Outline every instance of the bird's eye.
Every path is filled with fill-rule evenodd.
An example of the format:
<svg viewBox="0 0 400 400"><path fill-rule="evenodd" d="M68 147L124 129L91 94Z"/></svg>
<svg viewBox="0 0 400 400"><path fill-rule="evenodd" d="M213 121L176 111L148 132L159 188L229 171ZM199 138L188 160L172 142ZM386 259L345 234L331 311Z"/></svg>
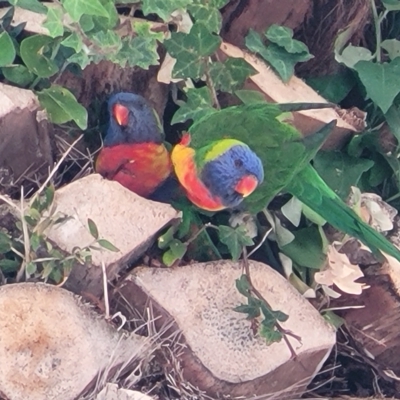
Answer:
<svg viewBox="0 0 400 400"><path fill-rule="evenodd" d="M237 168L239 168L243 166L243 161L239 159L235 159L234 163Z"/></svg>

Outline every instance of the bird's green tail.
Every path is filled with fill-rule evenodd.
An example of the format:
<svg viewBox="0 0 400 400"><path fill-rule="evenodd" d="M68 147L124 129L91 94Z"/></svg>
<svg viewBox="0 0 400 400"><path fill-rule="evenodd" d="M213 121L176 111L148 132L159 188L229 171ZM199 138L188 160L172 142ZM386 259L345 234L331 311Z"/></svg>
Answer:
<svg viewBox="0 0 400 400"><path fill-rule="evenodd" d="M360 219L357 214L342 201L326 184L314 169L310 165L297 174L295 178L285 189L292 194L318 214L334 227L343 232L358 239L367 246L376 255L382 257L381 252L384 252L400 261L400 251L382 235Z"/></svg>

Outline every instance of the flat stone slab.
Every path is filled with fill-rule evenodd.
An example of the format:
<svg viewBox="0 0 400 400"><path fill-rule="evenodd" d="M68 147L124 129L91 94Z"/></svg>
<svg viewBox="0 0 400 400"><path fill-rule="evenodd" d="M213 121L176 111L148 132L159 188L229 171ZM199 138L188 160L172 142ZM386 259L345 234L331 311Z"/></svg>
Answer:
<svg viewBox="0 0 400 400"><path fill-rule="evenodd" d="M145 338L136 335L119 332L94 311L91 306L84 304L78 296L58 287L41 283L4 284L0 289L0 392L9 400L34 400L53 399L76 400L82 392L92 391L98 381L107 381L121 365L133 363L142 357L149 358L149 341Z"/></svg>
<svg viewBox="0 0 400 400"><path fill-rule="evenodd" d="M302 343L288 337L297 355L297 359L291 359L290 351L284 341L268 346L263 338L252 333L250 320L246 320L246 315L233 311L234 307L247 301L236 289L235 281L243 272L240 264L227 261L219 261L166 269L139 267L121 285L118 290L125 301L142 312L151 302L155 317L162 316L155 322L160 327L173 319L176 325L165 334L181 331L183 344L175 355L182 367L183 375L190 383L211 396L223 395L251 397L255 395L266 395L270 398L283 399L298 398L321 367L335 342L335 330L325 322L316 309L303 297L279 274L268 266L258 262L250 262L251 275L253 283L275 310L279 310L289 315L289 319L281 325L301 337Z"/></svg>
<svg viewBox="0 0 400 400"><path fill-rule="evenodd" d="M145 252L152 243L157 233L170 222L180 217L180 213L169 205L148 200L143 198L128 190L118 183L104 179L98 174L93 174L74 182L56 191L55 198L56 210L70 217L70 219L51 228L48 234L48 238L64 251L71 253L76 246L82 248L91 244L94 240L89 231L87 222L89 218L94 221L98 229L100 237L107 240L120 250L116 253L105 249L97 250L92 250L92 264L88 266L77 265L73 270L66 283L65 287L77 293L89 292L96 296L100 296L103 291L102 261L105 265L108 279L112 279L125 268L127 264L136 261Z"/></svg>

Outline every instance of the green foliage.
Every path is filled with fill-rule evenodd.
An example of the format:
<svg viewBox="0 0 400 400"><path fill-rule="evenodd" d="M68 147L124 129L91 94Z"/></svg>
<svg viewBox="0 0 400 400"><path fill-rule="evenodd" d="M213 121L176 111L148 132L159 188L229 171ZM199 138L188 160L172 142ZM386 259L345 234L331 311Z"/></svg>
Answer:
<svg viewBox="0 0 400 400"><path fill-rule="evenodd" d="M17 221L17 228L20 233L18 237L12 237L8 234L0 231L0 269L3 275L12 277L16 276L17 280L21 279L24 272L26 279L32 278L59 283L66 279L74 265L78 263L83 264L91 261L91 250L97 250L99 246L110 251L120 251L107 240L99 238L99 233L94 221L88 219L88 230L94 238L93 243L83 248L76 247L70 255L54 247L45 234L53 226L64 223L69 217L58 213L54 204L54 186L48 186L41 195L36 197L32 203L25 211L20 221ZM28 253L24 252L28 248Z"/></svg>
<svg viewBox="0 0 400 400"><path fill-rule="evenodd" d="M303 43L297 40L293 39L293 31L289 28L272 24L266 31L264 35L270 43L266 46L264 44L263 39L258 33L251 29L245 39L245 42L248 49L255 53L257 53L272 66L284 82L287 82L292 76L294 72L294 66L299 62L304 62L309 60L313 57L309 52L307 46Z"/></svg>

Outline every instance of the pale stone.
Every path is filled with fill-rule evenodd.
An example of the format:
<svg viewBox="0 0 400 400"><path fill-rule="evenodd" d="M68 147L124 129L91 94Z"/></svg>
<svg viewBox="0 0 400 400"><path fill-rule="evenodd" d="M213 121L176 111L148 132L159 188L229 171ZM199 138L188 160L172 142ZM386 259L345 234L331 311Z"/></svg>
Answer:
<svg viewBox="0 0 400 400"><path fill-rule="evenodd" d="M154 398L142 393L137 391L120 388L120 390L116 384L107 384L105 388L98 394L95 400L154 400Z"/></svg>
<svg viewBox="0 0 400 400"><path fill-rule="evenodd" d="M302 343L288 337L297 355L297 360L290 360L290 352L284 341L268 346L263 338L258 335L254 336L245 314L237 313L232 309L247 300L236 290L235 281L242 274L242 268L239 264L225 261L207 263L193 264L177 268L159 269L142 267L136 268L131 276L121 286L119 290L125 299L140 309L146 306L146 301L150 300L153 305L155 316L159 314L163 316L157 323L162 324L172 317L176 324L176 330L181 330L187 348L176 357L181 361L183 373L190 383L211 395L221 393L225 395L250 397L254 395L277 395L279 399L297 398L319 370L335 343L335 333L333 328L325 322L316 309L291 286L282 276L265 264L250 261L251 276L254 284L267 300L274 310L279 310L289 315L289 319L281 325L301 337Z"/></svg>
<svg viewBox="0 0 400 400"><path fill-rule="evenodd" d="M143 255L155 238L157 233L173 220L180 217L180 213L169 205L148 200L143 198L128 190L117 182L104 179L99 174L93 174L74 182L56 191L55 197L56 211L68 215L70 219L60 224L54 225L48 233L48 238L64 251L71 253L76 246L82 248L93 243L94 239L89 231L87 222L89 218L94 221L98 229L100 237L107 240L119 249L118 253L106 249L92 250L92 266L85 266L77 265L73 270L67 282L67 288L72 289L76 292L86 291L98 295L103 291L102 263L105 264L108 279L112 279L129 263L133 262Z"/></svg>
<svg viewBox="0 0 400 400"><path fill-rule="evenodd" d="M54 399L73 400L96 384L99 375L105 380L110 373L115 374L114 368L149 356L149 341L142 337L119 332L92 310L91 306L82 303L78 297L63 289L41 283L23 283L0 286L0 392L11 400L50 400Z"/></svg>

